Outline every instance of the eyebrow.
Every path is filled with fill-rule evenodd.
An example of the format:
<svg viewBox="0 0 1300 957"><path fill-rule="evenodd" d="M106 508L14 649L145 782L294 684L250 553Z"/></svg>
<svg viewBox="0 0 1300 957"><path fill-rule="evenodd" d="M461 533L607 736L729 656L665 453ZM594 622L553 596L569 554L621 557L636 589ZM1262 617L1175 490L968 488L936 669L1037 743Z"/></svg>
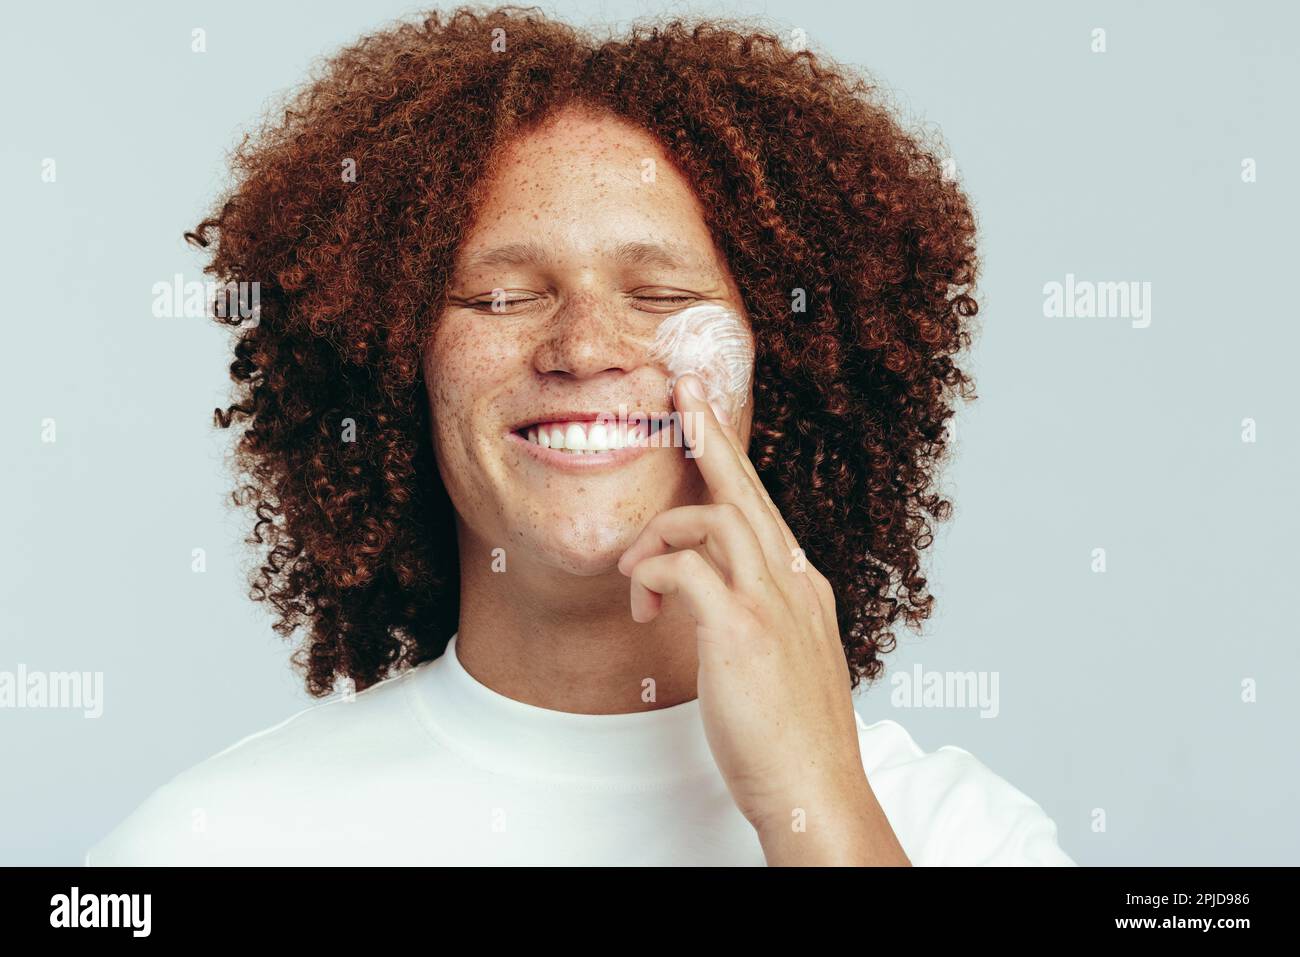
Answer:
<svg viewBox="0 0 1300 957"><path fill-rule="evenodd" d="M504 244L474 255L465 261L462 268L466 270L503 266L522 266L552 263L553 257L549 249L534 240ZM614 250L613 258L622 265L657 265L669 269L681 268L698 261L698 257L689 254L679 246L645 241L632 241L619 244Z"/></svg>

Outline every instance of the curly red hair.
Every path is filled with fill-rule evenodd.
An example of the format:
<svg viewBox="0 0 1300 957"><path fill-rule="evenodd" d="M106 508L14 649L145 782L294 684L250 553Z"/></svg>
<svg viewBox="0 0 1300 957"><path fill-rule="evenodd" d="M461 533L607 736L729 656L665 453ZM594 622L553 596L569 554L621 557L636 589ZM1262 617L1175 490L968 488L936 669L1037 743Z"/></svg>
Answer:
<svg viewBox="0 0 1300 957"><path fill-rule="evenodd" d="M420 358L496 147L567 103L606 108L657 136L696 191L745 301L758 344L750 458L812 563L832 582L853 687L878 677L900 621L916 627L932 613L919 553L933 541L931 521L948 519L952 505L934 489L955 396L974 397L972 382L953 360L969 343L977 266L973 212L928 138L904 131L866 76L806 50L791 50L769 31L730 21L642 23L619 39L602 39L521 7L430 12L417 23L400 22L341 51L274 117L232 151L235 186L186 239L212 251L206 271L222 283L259 282L259 316L218 318L235 328L232 401L214 414L220 427L241 426L233 454L241 475L232 499L257 515L249 542L263 547L250 595L275 607L275 631L287 638L303 627L307 638L293 657L313 697L326 695L345 677L359 689L441 653L459 621L459 575L452 507L433 460ZM355 424L357 441L339 441L348 419Z"/></svg>

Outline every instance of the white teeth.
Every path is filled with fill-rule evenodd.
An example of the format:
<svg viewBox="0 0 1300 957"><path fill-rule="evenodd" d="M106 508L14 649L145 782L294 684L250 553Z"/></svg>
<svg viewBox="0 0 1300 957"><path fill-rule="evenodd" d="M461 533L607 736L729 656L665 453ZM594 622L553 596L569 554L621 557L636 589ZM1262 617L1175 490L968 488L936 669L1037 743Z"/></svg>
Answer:
<svg viewBox="0 0 1300 957"><path fill-rule="evenodd" d="M528 441L546 448L566 451L571 454L591 454L647 444L642 434L647 430L643 420L634 419L632 423L615 421L599 422L544 423L528 427L524 432Z"/></svg>

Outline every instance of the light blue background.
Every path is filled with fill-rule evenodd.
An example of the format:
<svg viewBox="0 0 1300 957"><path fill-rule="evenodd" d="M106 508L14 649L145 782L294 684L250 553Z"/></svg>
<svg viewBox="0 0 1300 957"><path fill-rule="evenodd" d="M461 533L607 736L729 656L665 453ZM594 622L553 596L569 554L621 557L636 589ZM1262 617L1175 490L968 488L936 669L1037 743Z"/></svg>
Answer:
<svg viewBox="0 0 1300 957"><path fill-rule="evenodd" d="M978 208L984 255L981 332L971 361L981 398L960 411L957 456L944 481L958 508L929 554L938 612L919 637L906 632L889 671L997 671L1001 712L891 708L888 677L860 701L865 718L896 717L926 749L959 744L1039 802L1058 823L1063 847L1082 864L1300 864L1297 673L1300 665L1293 601L1298 570L1295 256L1299 17L1293 4L854 4L799 1L764 6L779 30L804 29L813 48L872 71L913 121L938 125ZM304 80L312 60L421 5L390 3L153 3L120 8L90 4L16 4L1 35L0 260L4 273L3 548L0 669L104 671L105 715L93 721L69 711L0 711L0 863L71 864L161 782L225 746L310 704L288 664L289 646L271 632L266 611L245 599L245 517L226 508L225 435L209 425L227 392L227 338L208 320L152 317L152 285L180 273L199 280L200 256L181 241L224 184L224 153L275 94ZM1044 319L1042 286L1071 272L1081 279L1152 282L1152 326L1135 330L1126 319ZM612 2L545 5L570 20L621 22L664 6ZM758 6L672 4L674 12L747 13ZM57 419L58 443L40 443L40 421ZM190 572L192 548L207 548L207 574ZM1092 28L1106 28L1108 52L1090 53ZM1240 181L1242 158L1257 159L1258 183ZM190 53L190 29L202 26L209 50ZM1107 549L1107 573L1089 570L1093 548ZM40 181L43 158L57 159L57 183ZM1245 417L1258 421L1258 442L1240 441ZM1242 703L1242 680L1258 682L1258 703Z"/></svg>

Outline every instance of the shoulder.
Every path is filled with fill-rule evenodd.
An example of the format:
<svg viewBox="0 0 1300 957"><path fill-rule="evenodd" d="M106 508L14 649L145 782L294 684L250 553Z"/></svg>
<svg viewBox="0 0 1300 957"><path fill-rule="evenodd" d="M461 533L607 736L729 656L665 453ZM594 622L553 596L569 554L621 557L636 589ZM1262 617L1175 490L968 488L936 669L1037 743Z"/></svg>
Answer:
<svg viewBox="0 0 1300 957"><path fill-rule="evenodd" d="M335 794L350 782L365 779L364 770L391 755L393 748L410 747L401 730L410 724L404 689L415 669L410 669L351 696L333 698L300 710L284 720L246 736L171 778L153 791L129 815L85 854L86 866L170 865L217 862L216 854L240 844L271 843L282 837L286 824L299 818L309 801Z"/></svg>
<svg viewBox="0 0 1300 957"><path fill-rule="evenodd" d="M859 742L865 769L874 793L914 865L1075 866L1075 862L1059 847L1057 826L1043 808L964 749L949 744L926 753L900 724L890 718L868 724L858 715Z"/></svg>

